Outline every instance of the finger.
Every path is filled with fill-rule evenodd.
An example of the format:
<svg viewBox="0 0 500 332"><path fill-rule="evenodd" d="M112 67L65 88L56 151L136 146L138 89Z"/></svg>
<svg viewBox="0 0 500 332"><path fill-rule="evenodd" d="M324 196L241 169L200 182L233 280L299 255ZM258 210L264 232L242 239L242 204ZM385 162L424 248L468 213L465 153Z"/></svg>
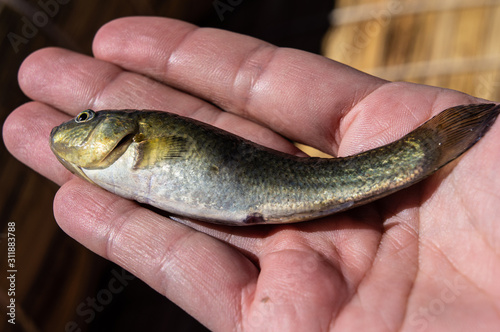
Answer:
<svg viewBox="0 0 500 332"><path fill-rule="evenodd" d="M253 293L258 272L255 266L236 250L218 240L177 223L173 222L139 206L135 203L118 197L78 179L68 182L59 190L54 202L54 212L56 219L63 230L93 251L117 263L147 283L153 288L176 303L212 330L234 330L242 311L242 306L251 299Z"/></svg>
<svg viewBox="0 0 500 332"><path fill-rule="evenodd" d="M168 111L181 113L199 109L205 105L201 100L189 96L159 83L144 76L125 71L113 64L67 50L55 48L46 48L31 54L23 63L19 72L19 80L21 88L31 98L51 105L74 115L86 107L92 107L98 109L114 108L121 109L131 108L142 109L160 109L164 108Z"/></svg>
<svg viewBox="0 0 500 332"><path fill-rule="evenodd" d="M413 130L433 116L452 106L466 104L482 102L475 98L456 91L404 82L397 82L384 85L358 103L342 120L339 129L339 134L342 140L339 149L339 156L351 155L387 144L396 140Z"/></svg>
<svg viewBox="0 0 500 332"><path fill-rule="evenodd" d="M71 173L65 169L55 157L50 149L49 142L49 136L53 127L65 121L69 120L69 116L50 107L50 106L37 102L31 102L21 106L9 115L4 124L3 129L3 139L6 147L13 156L39 173L59 184L66 182L72 177Z"/></svg>
<svg viewBox="0 0 500 332"><path fill-rule="evenodd" d="M318 138L332 138L332 128L337 128L341 116L362 98L386 82L320 56L296 50L278 48L253 38L221 30L209 29L200 29L192 25L171 19L138 17L115 20L102 28L96 36L93 47L96 57L115 63L127 69L140 72L217 104L224 109L259 121L290 138L303 141L306 136L311 142ZM151 44L156 46L153 50Z"/></svg>
<svg viewBox="0 0 500 332"><path fill-rule="evenodd" d="M73 116L86 108L99 109L157 109L188 116L213 125L268 146L289 153L298 153L297 149L286 140L268 129L229 113L222 112L212 105L197 98L172 88L139 74L128 72L113 64L66 50L54 48L48 48L35 53L26 59L19 72L19 80L21 88L31 98L45 103L64 111Z"/></svg>

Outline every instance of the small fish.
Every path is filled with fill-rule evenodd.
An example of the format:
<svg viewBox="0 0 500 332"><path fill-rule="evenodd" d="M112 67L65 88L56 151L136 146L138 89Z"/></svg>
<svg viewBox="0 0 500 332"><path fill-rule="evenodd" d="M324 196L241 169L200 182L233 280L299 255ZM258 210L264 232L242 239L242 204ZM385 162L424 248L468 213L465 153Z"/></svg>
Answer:
<svg viewBox="0 0 500 332"><path fill-rule="evenodd" d="M420 181L459 156L476 143L488 130L500 112L500 104L477 104L452 107L442 112L397 141L356 155L342 158L317 158L293 156L264 147L199 121L164 112L128 110L83 111L73 119L53 129L50 136L51 149L63 165L77 175L117 195L156 207L173 214L219 224L234 225L246 225L300 222L328 215L373 201Z"/></svg>

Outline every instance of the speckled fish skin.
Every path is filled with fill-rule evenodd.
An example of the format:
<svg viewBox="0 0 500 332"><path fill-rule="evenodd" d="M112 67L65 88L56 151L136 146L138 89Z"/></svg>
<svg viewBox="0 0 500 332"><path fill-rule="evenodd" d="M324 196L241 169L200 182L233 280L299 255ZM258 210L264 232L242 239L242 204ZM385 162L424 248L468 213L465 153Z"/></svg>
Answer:
<svg viewBox="0 0 500 332"><path fill-rule="evenodd" d="M250 225L266 223L287 223L305 221L348 209L388 195L422 180L469 149L485 134L500 112L500 107L493 104L478 104L453 107L447 109L397 141L378 148L345 158L314 158L293 156L261 146L201 122L169 113L153 111L115 110L94 112L88 109L73 119L53 129L50 140L51 149L64 166L77 175L117 195L151 205L176 215L227 225Z"/></svg>

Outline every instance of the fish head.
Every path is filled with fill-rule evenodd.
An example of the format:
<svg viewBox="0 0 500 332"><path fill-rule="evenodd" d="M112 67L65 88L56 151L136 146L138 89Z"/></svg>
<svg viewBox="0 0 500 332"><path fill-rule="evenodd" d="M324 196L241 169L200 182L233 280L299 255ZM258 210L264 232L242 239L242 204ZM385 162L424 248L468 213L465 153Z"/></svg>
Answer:
<svg viewBox="0 0 500 332"><path fill-rule="evenodd" d="M82 172L81 168L92 169L106 168L113 163L126 151L128 147L133 141L134 137L138 132L138 125L133 112L119 111L106 111L94 112L93 110L87 109L79 114L73 119L58 126L52 129L50 136L50 145L51 149L60 162L68 169L72 172L88 180L87 176Z"/></svg>

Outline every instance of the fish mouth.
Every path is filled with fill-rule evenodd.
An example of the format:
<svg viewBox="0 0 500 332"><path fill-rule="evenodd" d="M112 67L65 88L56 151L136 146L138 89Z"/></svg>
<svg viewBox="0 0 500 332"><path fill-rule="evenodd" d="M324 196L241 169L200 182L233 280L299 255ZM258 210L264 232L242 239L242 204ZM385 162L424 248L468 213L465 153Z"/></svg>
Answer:
<svg viewBox="0 0 500 332"><path fill-rule="evenodd" d="M135 136L135 132L130 132L132 133L125 134L110 151L105 157L98 162L93 165L84 167L79 165L74 164L68 161L58 154L54 153L57 159L69 170L74 174L90 182L90 183L94 183L86 174L83 169L103 169L108 167L111 165L123 155L133 141Z"/></svg>

